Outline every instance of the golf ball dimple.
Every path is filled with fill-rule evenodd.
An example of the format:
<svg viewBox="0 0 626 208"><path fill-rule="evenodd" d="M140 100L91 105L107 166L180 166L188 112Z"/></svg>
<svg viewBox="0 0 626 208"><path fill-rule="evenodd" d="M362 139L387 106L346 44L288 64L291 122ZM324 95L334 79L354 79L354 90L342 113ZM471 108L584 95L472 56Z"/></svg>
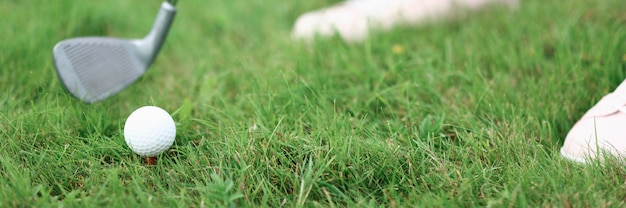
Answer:
<svg viewBox="0 0 626 208"><path fill-rule="evenodd" d="M175 140L176 133L176 129L174 121L168 112L156 106L144 106L134 111L128 118L125 123L124 130L124 135L126 143L136 154L143 156L151 157L156 156L170 148Z"/></svg>

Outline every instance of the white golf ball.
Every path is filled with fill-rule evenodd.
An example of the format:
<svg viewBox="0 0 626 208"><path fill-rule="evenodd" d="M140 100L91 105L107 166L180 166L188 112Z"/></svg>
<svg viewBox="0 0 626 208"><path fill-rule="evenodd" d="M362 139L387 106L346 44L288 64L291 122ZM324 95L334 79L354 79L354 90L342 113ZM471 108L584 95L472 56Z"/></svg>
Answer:
<svg viewBox="0 0 626 208"><path fill-rule="evenodd" d="M172 145L175 139L176 133L176 129L174 121L168 112L156 106L144 106L134 111L128 118L125 123L124 130L124 135L127 145L137 154L142 156L153 157L169 149Z"/></svg>

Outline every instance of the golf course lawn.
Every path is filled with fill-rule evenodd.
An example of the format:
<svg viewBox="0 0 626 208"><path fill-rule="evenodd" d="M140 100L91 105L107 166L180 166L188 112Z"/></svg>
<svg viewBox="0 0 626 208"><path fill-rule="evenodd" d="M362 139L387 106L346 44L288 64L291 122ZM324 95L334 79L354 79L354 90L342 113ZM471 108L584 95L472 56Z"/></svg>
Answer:
<svg viewBox="0 0 626 208"><path fill-rule="evenodd" d="M363 43L346 43L336 36L307 43L291 39L290 33L295 20L305 12L333 4L338 0L297 1L217 1L183 0L177 3L178 13L160 53L147 72L124 91L101 102L85 104L68 93L57 77L51 48L63 39L86 36L142 38L150 29L162 1L114 0L102 1L56 0L0 0L0 102L0 207L622 207L626 206L626 169L621 158L608 157L584 166L562 158L559 151L569 130L585 112L626 78L626 0L523 0L515 11L496 6L458 19L373 33ZM126 118L141 106L159 106L171 114L176 124L176 139L171 149L157 157L155 165L149 165L126 145L123 132Z"/></svg>

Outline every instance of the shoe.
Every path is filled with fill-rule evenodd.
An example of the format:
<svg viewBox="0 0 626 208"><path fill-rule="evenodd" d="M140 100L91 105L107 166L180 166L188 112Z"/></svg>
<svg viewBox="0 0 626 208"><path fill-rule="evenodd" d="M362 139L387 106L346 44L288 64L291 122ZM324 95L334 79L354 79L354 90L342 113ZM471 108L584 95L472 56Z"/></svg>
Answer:
<svg viewBox="0 0 626 208"><path fill-rule="evenodd" d="M560 151L562 156L566 158L577 162L586 163L596 159L602 160L605 155L617 157L621 159L626 159L626 79L616 90L602 98L598 103L585 113L581 119L574 125L566 137L564 144Z"/></svg>
<svg viewBox="0 0 626 208"><path fill-rule="evenodd" d="M414 25L419 23L449 18L464 10L472 11L481 9L488 5L502 3L512 9L517 6L517 0L349 0L330 7L319 10L306 13L300 16L296 21L292 32L292 36L297 39L311 40L316 36L327 37L337 34L347 42L359 42L366 38L369 31L373 29L382 30L386 30L400 24Z"/></svg>

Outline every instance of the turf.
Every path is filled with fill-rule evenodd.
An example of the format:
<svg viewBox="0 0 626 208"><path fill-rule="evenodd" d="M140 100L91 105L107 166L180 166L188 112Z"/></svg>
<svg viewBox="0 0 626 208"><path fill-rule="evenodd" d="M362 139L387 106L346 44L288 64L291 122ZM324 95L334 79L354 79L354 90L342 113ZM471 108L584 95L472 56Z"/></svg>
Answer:
<svg viewBox="0 0 626 208"><path fill-rule="evenodd" d="M292 25L299 14L337 1L212 1L186 0L178 2L179 12L169 37L156 61L143 77L120 94L97 104L84 104L67 93L57 79L52 58L52 46L62 39L81 36L141 37L146 34L160 5L159 1L66 1L0 0L0 46L0 97L0 206L5 207L280 207L367 207L371 206L400 207L416 206L439 207L491 206L496 207L571 207L626 206L626 169L616 160L586 165L572 163L560 157L559 149L568 130L587 109L622 82L626 76L626 0L581 1L525 0L516 12L495 8L457 20L374 33L362 44L347 44L336 38L324 39L308 44L291 40L288 36ZM133 110L146 105L157 105L172 113L177 125L177 139L172 149L158 158L156 165L147 165L126 146L122 133L125 119Z"/></svg>

